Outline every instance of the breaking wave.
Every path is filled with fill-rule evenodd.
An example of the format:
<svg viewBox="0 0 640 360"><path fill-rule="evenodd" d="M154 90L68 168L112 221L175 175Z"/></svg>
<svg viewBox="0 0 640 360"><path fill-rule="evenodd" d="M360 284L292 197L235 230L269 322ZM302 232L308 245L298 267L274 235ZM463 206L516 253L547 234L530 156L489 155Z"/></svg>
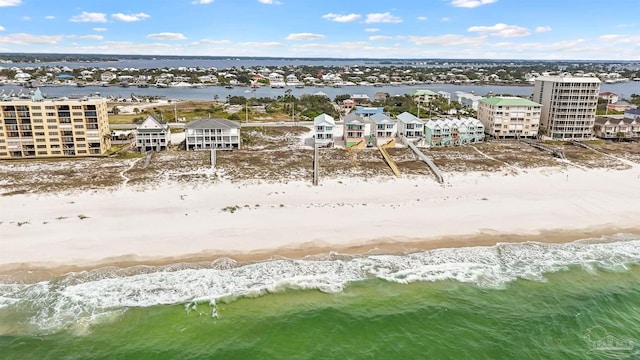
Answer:
<svg viewBox="0 0 640 360"><path fill-rule="evenodd" d="M404 255L366 255L352 256L333 253L321 260L301 260L281 259L249 264L238 264L230 259L218 259L205 268L186 268L180 265L157 267L138 267L130 269L104 269L70 274L60 279L29 284L0 284L0 311L11 309L28 313L28 322L42 331L54 331L79 323L88 323L131 307L145 307L170 304L187 304L204 302L229 301L239 297L254 297L290 289L316 289L328 293L340 292L347 283L375 278L398 283L450 280L498 288L517 279L545 281L544 274L563 270L571 266L583 266L586 270L598 268L614 271L625 271L630 264L640 262L640 236L620 234L612 237L582 240L563 244L551 244L534 242L518 243L503 243L493 246L438 249Z"/></svg>

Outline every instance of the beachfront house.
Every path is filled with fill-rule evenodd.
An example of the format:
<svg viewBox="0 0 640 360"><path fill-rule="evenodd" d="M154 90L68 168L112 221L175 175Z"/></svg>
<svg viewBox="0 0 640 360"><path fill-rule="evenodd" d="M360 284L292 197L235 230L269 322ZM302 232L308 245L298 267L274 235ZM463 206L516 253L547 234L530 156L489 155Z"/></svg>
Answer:
<svg viewBox="0 0 640 360"><path fill-rule="evenodd" d="M367 146L365 136L366 125L364 120L361 116L354 112L352 112L343 117L344 125L343 135L346 147L357 148L363 148Z"/></svg>
<svg viewBox="0 0 640 360"><path fill-rule="evenodd" d="M594 131L596 136L603 139L640 139L640 119L636 120L631 118L616 119L607 117L597 117L595 120Z"/></svg>
<svg viewBox="0 0 640 360"><path fill-rule="evenodd" d="M478 143L484 141L484 126L480 121L474 118L452 119L443 119L435 118L427 121L424 126L425 136L424 144L430 146L451 146Z"/></svg>
<svg viewBox="0 0 640 360"><path fill-rule="evenodd" d="M408 112L403 112L397 116L398 136L404 137L409 141L413 143L422 143L424 136L424 122L412 114Z"/></svg>
<svg viewBox="0 0 640 360"><path fill-rule="evenodd" d="M372 134L375 139L375 143L373 145L379 146L387 143L395 138L397 134L397 122L393 120L385 114L381 113L377 113L369 117L372 127Z"/></svg>
<svg viewBox="0 0 640 360"><path fill-rule="evenodd" d="M383 107L370 107L356 106L355 113L360 116L364 119L366 119L376 114L381 114L385 111Z"/></svg>
<svg viewBox="0 0 640 360"><path fill-rule="evenodd" d="M240 126L238 122L225 119L211 118L199 119L190 122L185 125L185 144L187 150L201 150L220 149L229 150L239 148L241 143Z"/></svg>
<svg viewBox="0 0 640 360"><path fill-rule="evenodd" d="M319 115L314 118L314 142L316 146L333 146L334 140L335 120L330 115L324 114Z"/></svg>
<svg viewBox="0 0 640 360"><path fill-rule="evenodd" d="M166 150L170 144L171 135L169 127L167 123L159 119L153 115L149 115L147 118L137 125L135 134L136 140L136 149L141 152L154 151L161 151Z"/></svg>
<svg viewBox="0 0 640 360"><path fill-rule="evenodd" d="M438 93L428 89L418 89L420 90L415 90L410 93L412 94L410 94L416 103L421 104L427 104L431 102L440 96Z"/></svg>

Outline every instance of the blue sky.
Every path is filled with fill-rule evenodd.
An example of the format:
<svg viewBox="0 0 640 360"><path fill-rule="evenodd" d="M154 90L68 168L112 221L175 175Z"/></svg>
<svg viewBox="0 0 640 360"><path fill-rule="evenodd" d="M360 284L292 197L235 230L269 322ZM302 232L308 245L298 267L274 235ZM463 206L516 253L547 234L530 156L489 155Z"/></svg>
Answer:
<svg viewBox="0 0 640 360"><path fill-rule="evenodd" d="M0 52L37 52L173 55L380 58L487 58L510 59L586 59L640 60L640 0L620 0L610 3L591 0L262 0L0 0Z"/></svg>

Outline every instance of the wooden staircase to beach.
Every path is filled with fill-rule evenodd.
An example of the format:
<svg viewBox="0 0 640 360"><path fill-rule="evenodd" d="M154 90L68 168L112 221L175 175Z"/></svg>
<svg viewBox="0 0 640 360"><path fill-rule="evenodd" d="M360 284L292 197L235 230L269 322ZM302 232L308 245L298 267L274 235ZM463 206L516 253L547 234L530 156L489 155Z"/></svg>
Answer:
<svg viewBox="0 0 640 360"><path fill-rule="evenodd" d="M378 146L378 148L384 159L396 177L401 177L401 174L395 162L388 153L386 149L387 148L391 147L395 147L396 143L395 140L391 140L385 144Z"/></svg>

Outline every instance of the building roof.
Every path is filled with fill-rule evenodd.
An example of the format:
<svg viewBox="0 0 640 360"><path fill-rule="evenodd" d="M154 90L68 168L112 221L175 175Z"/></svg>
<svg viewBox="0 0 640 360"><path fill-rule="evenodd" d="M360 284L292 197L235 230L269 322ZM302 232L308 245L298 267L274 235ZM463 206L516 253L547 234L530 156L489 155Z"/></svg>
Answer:
<svg viewBox="0 0 640 360"><path fill-rule="evenodd" d="M628 114L626 113L633 115L640 115L640 109L627 109L629 110L625 110L625 114Z"/></svg>
<svg viewBox="0 0 640 360"><path fill-rule="evenodd" d="M314 125L326 124L335 125L335 121L334 118L324 113L319 115L314 118Z"/></svg>
<svg viewBox="0 0 640 360"><path fill-rule="evenodd" d="M542 76L534 79L537 81L547 81L567 83L602 83L599 79L595 77L587 77L557 76Z"/></svg>
<svg viewBox="0 0 640 360"><path fill-rule="evenodd" d="M419 118L412 114L408 112L404 112L400 114L395 117L401 122L406 124L413 123L418 123L422 124L423 123Z"/></svg>
<svg viewBox="0 0 640 360"><path fill-rule="evenodd" d="M420 90L415 90L411 92L411 95L414 96L428 95L435 96L440 94L428 89L418 89Z"/></svg>
<svg viewBox="0 0 640 360"><path fill-rule="evenodd" d="M522 98L518 97L492 97L488 98L480 99L479 102L498 106L534 106L541 107L542 105L527 99Z"/></svg>
<svg viewBox="0 0 640 360"><path fill-rule="evenodd" d="M383 113L384 109L385 108L379 107L356 107L355 113L358 114L374 114Z"/></svg>
<svg viewBox="0 0 640 360"><path fill-rule="evenodd" d="M361 116L354 112L350 112L350 113L346 115L343 119L344 123L347 124L363 124L363 120Z"/></svg>
<svg viewBox="0 0 640 360"><path fill-rule="evenodd" d="M190 122L185 125L185 129L235 129L240 128L240 124L238 122L225 119L215 118L205 118L203 119L198 119Z"/></svg>
<svg viewBox="0 0 640 360"><path fill-rule="evenodd" d="M391 124L395 123L393 120L384 114L382 113L377 113L373 115L369 118L376 124Z"/></svg>
<svg viewBox="0 0 640 360"><path fill-rule="evenodd" d="M352 96L351 94L351 99L364 99L368 100L370 99L368 95L364 94L353 94Z"/></svg>

